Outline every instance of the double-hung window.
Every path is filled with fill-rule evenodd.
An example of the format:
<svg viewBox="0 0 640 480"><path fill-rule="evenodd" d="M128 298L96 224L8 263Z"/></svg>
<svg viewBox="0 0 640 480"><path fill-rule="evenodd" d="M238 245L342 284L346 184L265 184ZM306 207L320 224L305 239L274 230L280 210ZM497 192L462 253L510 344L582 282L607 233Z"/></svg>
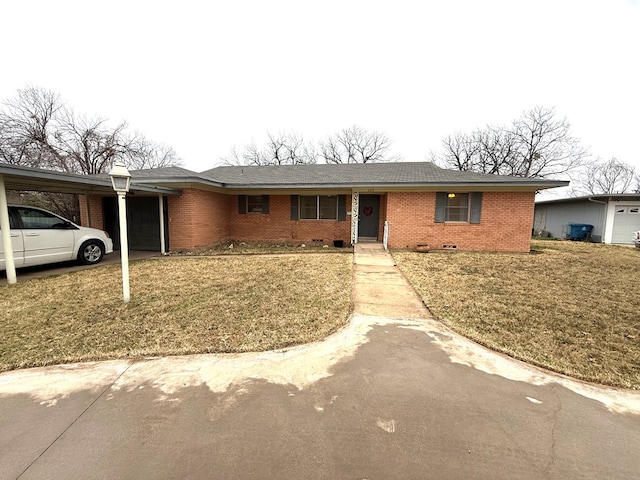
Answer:
<svg viewBox="0 0 640 480"><path fill-rule="evenodd" d="M469 193L448 193L447 196L445 221L452 222L468 222L469 218Z"/></svg>
<svg viewBox="0 0 640 480"><path fill-rule="evenodd" d="M269 195L238 195L238 213L241 214L269 214Z"/></svg>
<svg viewBox="0 0 640 480"><path fill-rule="evenodd" d="M338 219L338 196L315 195L313 196L299 196L300 208L300 219L325 220L334 220Z"/></svg>
<svg viewBox="0 0 640 480"><path fill-rule="evenodd" d="M435 223L454 222L460 222L476 224L480 223L482 203L482 192L463 193L453 192L436 192L436 202Z"/></svg>
<svg viewBox="0 0 640 480"><path fill-rule="evenodd" d="M331 220L346 221L346 195L291 195L291 220Z"/></svg>

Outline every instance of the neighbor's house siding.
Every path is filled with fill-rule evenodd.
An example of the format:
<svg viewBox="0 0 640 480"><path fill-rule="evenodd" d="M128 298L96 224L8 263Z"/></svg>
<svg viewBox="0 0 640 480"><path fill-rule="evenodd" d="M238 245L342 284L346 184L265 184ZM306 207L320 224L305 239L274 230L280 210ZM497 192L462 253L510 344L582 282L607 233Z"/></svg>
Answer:
<svg viewBox="0 0 640 480"><path fill-rule="evenodd" d="M230 239L229 226L229 219L230 209L237 204L231 203L232 197L224 194L194 189L184 189L181 196L168 196L168 224L171 249L187 249L207 246Z"/></svg>
<svg viewBox="0 0 640 480"><path fill-rule="evenodd" d="M481 219L479 224L445 222L435 224L435 192L417 192L395 193L391 192L386 195L386 218L390 225L389 244L390 248L412 248L419 244L427 244L432 248L440 248L444 245L455 245L458 250L473 250L519 252L526 252L530 251L531 230L533 222L535 192L483 192Z"/></svg>
<svg viewBox="0 0 640 480"><path fill-rule="evenodd" d="M567 225L571 223L578 223L589 224L594 226L591 237L592 241L598 243L603 241L604 229L605 225L607 204L592 202L583 200L579 200L574 202L551 204L540 203L535 205L536 221L534 227L535 232L545 231L550 233L552 237L559 238L564 238L567 233Z"/></svg>
<svg viewBox="0 0 640 480"><path fill-rule="evenodd" d="M229 219L229 227L230 237L235 240L277 242L277 241L299 243L310 242L315 239L321 240L329 245L333 240L344 240L348 245L350 237L351 216L346 216L346 220L291 220L291 195L269 195L269 214L250 213L240 214L238 210L238 195L230 196L232 208ZM346 195L346 210L351 211L351 197Z"/></svg>

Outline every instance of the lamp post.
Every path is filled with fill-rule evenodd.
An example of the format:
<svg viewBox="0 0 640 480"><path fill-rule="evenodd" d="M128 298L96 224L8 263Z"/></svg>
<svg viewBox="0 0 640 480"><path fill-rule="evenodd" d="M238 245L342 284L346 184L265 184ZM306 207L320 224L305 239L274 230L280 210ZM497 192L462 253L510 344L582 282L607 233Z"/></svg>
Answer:
<svg viewBox="0 0 640 480"><path fill-rule="evenodd" d="M109 173L113 188L117 194L118 198L119 223L122 272L123 298L125 304L129 302L130 298L129 271L128 250L127 216L126 213L126 195L129 190L131 175L122 162L116 162Z"/></svg>

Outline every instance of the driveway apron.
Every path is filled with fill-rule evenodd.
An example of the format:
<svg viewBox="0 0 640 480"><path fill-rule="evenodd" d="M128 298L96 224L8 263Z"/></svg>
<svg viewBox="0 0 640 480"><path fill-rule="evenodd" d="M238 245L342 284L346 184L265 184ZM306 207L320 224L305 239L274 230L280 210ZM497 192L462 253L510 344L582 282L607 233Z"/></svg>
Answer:
<svg viewBox="0 0 640 480"><path fill-rule="evenodd" d="M640 466L640 395L636 392L604 388L553 375L489 351L453 333L429 316L427 309L379 244L360 244L355 249L353 297L354 313L348 326L322 342L278 351L236 355L207 355L89 363L13 371L0 374L0 479L174 479L253 479L257 478L368 479L423 478L446 479L637 479Z"/></svg>

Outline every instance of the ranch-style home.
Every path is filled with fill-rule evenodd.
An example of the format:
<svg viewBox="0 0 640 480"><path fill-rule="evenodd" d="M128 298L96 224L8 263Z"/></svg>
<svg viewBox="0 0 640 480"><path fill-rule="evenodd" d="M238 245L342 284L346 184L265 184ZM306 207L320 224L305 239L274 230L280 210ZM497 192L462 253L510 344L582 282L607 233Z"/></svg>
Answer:
<svg viewBox="0 0 640 480"><path fill-rule="evenodd" d="M520 252L529 252L534 215L535 191L568 185L566 181L512 177L446 170L427 162L415 163L385 163L278 166L221 166L199 173L177 167L132 171L131 187L127 197L129 247L133 250L188 250L230 241L331 244L336 240L348 245L364 241L381 241L386 238L390 248L411 248L426 244L432 249ZM78 175L0 163L0 195L7 189L79 193L82 225L106 230L119 248L118 218L116 197L108 175Z"/></svg>
<svg viewBox="0 0 640 480"><path fill-rule="evenodd" d="M221 166L199 173L176 167L132 171L132 187L147 187L146 191L134 191L127 196L130 249L187 250L223 242L241 241L331 244L337 239L347 245L365 241L382 241L386 227L389 248L412 248L425 243L432 249L529 252L533 221L535 191L567 185L565 181L522 178L446 170L427 162L417 163L399 163L275 166ZM116 199L113 195L89 194L80 201L82 224L104 228L118 244ZM163 188L163 193L150 195L148 188Z"/></svg>

